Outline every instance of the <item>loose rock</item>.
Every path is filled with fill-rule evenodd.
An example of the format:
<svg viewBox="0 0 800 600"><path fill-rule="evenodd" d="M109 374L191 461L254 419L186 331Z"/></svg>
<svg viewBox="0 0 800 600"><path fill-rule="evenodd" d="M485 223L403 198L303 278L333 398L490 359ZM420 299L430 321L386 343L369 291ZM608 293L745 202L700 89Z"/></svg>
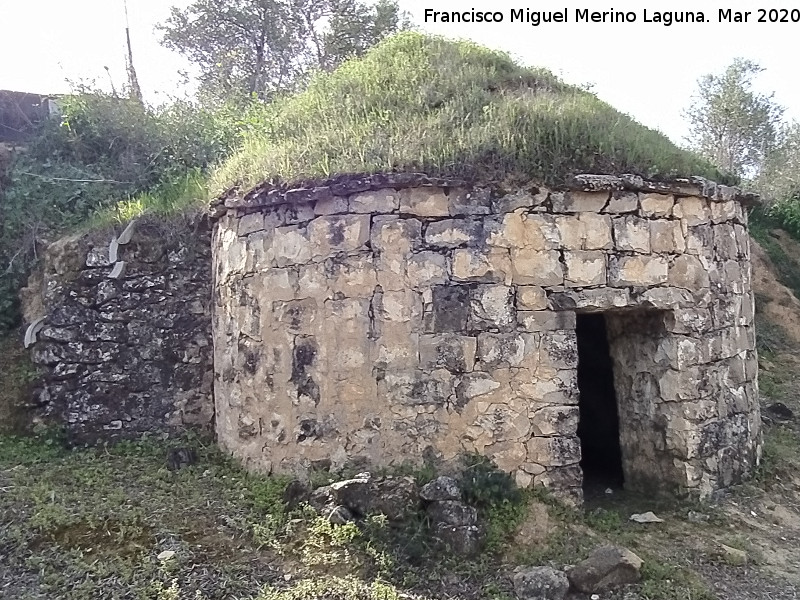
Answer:
<svg viewBox="0 0 800 600"><path fill-rule="evenodd" d="M461 490L456 480L450 477L444 476L440 476L423 486L420 491L420 497L426 501L436 501L461 500Z"/></svg>
<svg viewBox="0 0 800 600"><path fill-rule="evenodd" d="M577 590L584 593L592 593L601 592L622 585L638 582L641 578L640 570L642 565L642 560L632 552L624 548L612 546L603 546L594 550L589 557L567 572L567 576L572 586Z"/></svg>
<svg viewBox="0 0 800 600"><path fill-rule="evenodd" d="M520 600L564 600L569 588L569 582L565 573L549 567L542 567L524 568L517 571L513 579L514 588L517 596Z"/></svg>

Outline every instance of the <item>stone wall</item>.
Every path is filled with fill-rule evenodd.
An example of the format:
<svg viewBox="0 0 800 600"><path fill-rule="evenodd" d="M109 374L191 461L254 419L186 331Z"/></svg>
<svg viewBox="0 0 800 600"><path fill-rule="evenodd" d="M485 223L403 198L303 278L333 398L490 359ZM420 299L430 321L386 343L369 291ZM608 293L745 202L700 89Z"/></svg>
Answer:
<svg viewBox="0 0 800 600"><path fill-rule="evenodd" d="M338 179L303 189L258 188L244 196L231 192L215 207L214 260L216 280L214 306L216 429L220 443L256 470L301 473L312 467L370 466L453 460L466 451L486 454L523 485L542 483L579 496L581 483L575 314L582 311L606 311L620 416L620 438L627 487L704 495L744 478L760 458L760 436L746 204L751 198L704 180L653 183L634 177L578 176L569 190L549 190L536 185L507 192L409 174Z"/></svg>
<svg viewBox="0 0 800 600"><path fill-rule="evenodd" d="M67 237L51 245L23 293L24 316L28 327L25 339L42 374L34 400L33 414L34 420L64 426L73 443L138 438L144 433L176 433L191 428L209 432L213 429L211 318L209 308L211 293L210 229L207 220L191 222L159 222L145 219L129 225L117 235L110 231Z"/></svg>

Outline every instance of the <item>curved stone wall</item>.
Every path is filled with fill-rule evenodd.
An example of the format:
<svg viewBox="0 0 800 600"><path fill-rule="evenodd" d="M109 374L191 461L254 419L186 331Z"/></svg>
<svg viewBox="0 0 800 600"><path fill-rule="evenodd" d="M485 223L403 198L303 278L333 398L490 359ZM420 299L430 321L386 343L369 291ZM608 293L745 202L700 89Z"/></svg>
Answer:
<svg viewBox="0 0 800 600"><path fill-rule="evenodd" d="M340 178L302 189L287 190L266 185L243 196L231 193L215 208L213 317L216 424L219 443L257 470L301 473L312 467L365 467L452 460L467 451L488 455L522 485L544 484L579 496L581 483L575 316L583 312L605 312L619 413L621 454L627 487L703 495L742 479L759 460L760 437L746 205L750 198L733 189L700 180L654 183L634 177L578 176L568 190L549 190L535 184L506 192L410 174Z"/></svg>

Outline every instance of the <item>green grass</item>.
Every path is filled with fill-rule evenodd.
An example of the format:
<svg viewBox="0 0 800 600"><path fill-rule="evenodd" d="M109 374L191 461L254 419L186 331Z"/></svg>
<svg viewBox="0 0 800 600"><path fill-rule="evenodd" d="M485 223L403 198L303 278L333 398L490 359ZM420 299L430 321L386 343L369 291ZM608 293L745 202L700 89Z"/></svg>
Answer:
<svg viewBox="0 0 800 600"><path fill-rule="evenodd" d="M770 235L770 230L781 227L780 222L758 210L751 217L749 224L749 231L752 238L756 240L766 252L775 267L780 282L790 289L796 297L800 299L800 265L785 252L777 240Z"/></svg>
<svg viewBox="0 0 800 600"><path fill-rule="evenodd" d="M717 597L699 577L690 570L678 567L666 562L651 560L644 563L642 569L643 584L640 593L642 600L715 600Z"/></svg>
<svg viewBox="0 0 800 600"><path fill-rule="evenodd" d="M261 129L246 137L242 147L211 175L210 190L213 195L236 184L246 188L268 180L294 181L343 173L418 170L431 174L497 182L530 181L532 177L555 182L574 172L637 173L647 177L701 175L722 179L721 175L707 163L671 143L666 136L645 127L583 90L563 83L546 70L520 67L506 55L476 45L406 32L386 40L362 58L348 62L333 73L318 75L302 93L275 102L268 111Z"/></svg>

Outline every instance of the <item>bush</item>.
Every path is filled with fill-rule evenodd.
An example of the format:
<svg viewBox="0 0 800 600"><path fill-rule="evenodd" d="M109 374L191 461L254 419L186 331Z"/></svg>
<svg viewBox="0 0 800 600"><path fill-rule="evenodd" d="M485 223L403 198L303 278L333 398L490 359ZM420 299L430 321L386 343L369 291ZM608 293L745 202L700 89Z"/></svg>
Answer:
<svg viewBox="0 0 800 600"><path fill-rule="evenodd" d="M125 220L147 211L165 214L174 213L206 200L204 172L232 151L245 133L258 127L264 108L257 100L206 107L182 100L155 109L129 99L82 88L61 101L62 118L43 123L25 151L16 153L0 190L4 213L0 225L0 334L19 323L18 292L38 254L38 246L81 224Z"/></svg>

